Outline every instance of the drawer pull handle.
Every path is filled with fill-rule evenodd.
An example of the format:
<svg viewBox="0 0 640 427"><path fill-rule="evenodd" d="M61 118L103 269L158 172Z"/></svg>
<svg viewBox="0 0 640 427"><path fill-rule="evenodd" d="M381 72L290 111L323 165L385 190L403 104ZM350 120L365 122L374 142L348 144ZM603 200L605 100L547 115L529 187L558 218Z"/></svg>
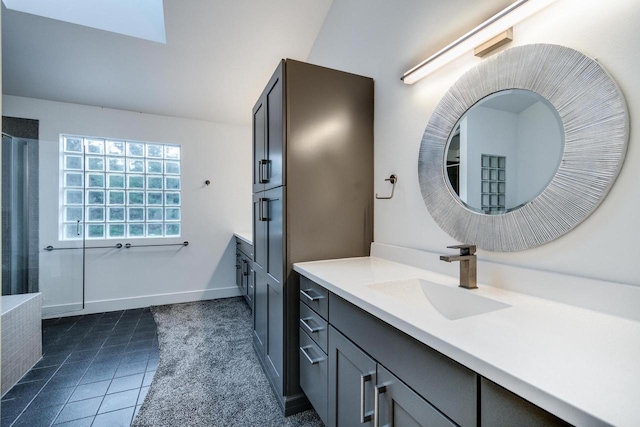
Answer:
<svg viewBox="0 0 640 427"><path fill-rule="evenodd" d="M380 395L387 391L385 385L376 385L374 391L374 427L380 427Z"/></svg>
<svg viewBox="0 0 640 427"><path fill-rule="evenodd" d="M306 317L308 318L300 318L300 323L311 333L315 333L325 329L321 326L315 328L310 326L307 322L313 318L309 317Z"/></svg>
<svg viewBox="0 0 640 427"><path fill-rule="evenodd" d="M367 422L371 421L371 413L365 414L365 383L371 381L372 377L371 373L367 374L361 374L360 379L360 423L363 424Z"/></svg>
<svg viewBox="0 0 640 427"><path fill-rule="evenodd" d="M325 297L318 295L314 296L309 294L310 291L312 291L312 289L309 289L303 290L301 288L300 293L301 294L306 297L309 301L317 301Z"/></svg>
<svg viewBox="0 0 640 427"><path fill-rule="evenodd" d="M324 360L324 358L322 357L315 359L311 358L307 351L312 346L302 346L304 347L300 347L300 350L311 364L314 365Z"/></svg>

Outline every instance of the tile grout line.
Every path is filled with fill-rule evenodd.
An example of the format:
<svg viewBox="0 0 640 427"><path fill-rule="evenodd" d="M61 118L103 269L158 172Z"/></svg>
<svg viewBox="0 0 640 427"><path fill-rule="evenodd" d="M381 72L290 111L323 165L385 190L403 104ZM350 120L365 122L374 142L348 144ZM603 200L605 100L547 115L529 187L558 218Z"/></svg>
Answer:
<svg viewBox="0 0 640 427"><path fill-rule="evenodd" d="M79 350L82 346L78 343L73 346L69 353L51 375L40 388L33 397L22 410L10 425L13 426L40 395L49 383L68 361L74 352L90 351L94 349L84 350ZM137 387L130 389L112 393L110 394L116 394L120 392L124 392L133 390L137 390L135 402L133 405L104 412L106 414L120 410L134 408L130 424L132 423L135 418L136 407L140 406L138 403L144 382L144 377L148 374L148 370L154 346L153 341L149 347L143 350L147 353L144 370L139 375L143 376L142 383ZM94 362L100 352L104 349L113 346L104 346L109 338L107 337L100 347L98 347L95 355L91 358L78 360L78 364L86 360L90 360L80 377L80 382ZM125 346L125 351L133 341L133 336L141 321L145 312L143 311L137 315L135 323L131 330L126 343L120 345ZM86 384L76 384L68 397L49 425L51 426L55 422L67 405L75 402L68 402L80 386L88 385L93 383ZM125 353L124 351L120 353L120 359L117 364L115 370L110 379L106 391L112 386L113 382L116 378L117 371L123 364L123 357ZM82 316L81 318L74 321L72 325L55 334L59 334L63 335L78 327L78 323L86 316ZM110 330L108 335L111 335L123 318L127 310L123 310ZM87 331L87 336L93 328L100 325L100 321L107 312L105 312L99 317ZM98 408L100 408L109 394L105 392L100 396L95 396L95 398L100 397L102 398ZM52 341L52 345L59 343L62 338L59 336ZM157 338L157 329L154 328L152 341L158 339ZM89 416L94 418L91 422L95 422L95 418L101 414L96 414ZM61 318L51 324L57 325ZM44 366L36 369L43 369L48 367ZM78 400L78 402L92 398ZM140 350L136 350L128 353L133 353ZM123 378L130 375L124 375ZM155 322L151 314L151 318Z"/></svg>

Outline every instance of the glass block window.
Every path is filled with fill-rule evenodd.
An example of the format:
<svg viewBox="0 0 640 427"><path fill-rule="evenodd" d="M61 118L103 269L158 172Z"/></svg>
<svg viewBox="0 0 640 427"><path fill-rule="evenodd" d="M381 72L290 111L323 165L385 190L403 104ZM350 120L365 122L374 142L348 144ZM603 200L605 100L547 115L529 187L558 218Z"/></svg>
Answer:
<svg viewBox="0 0 640 427"><path fill-rule="evenodd" d="M483 154L481 157L481 192L482 210L487 214L497 214L505 212L506 202L506 157L502 156L488 155Z"/></svg>
<svg viewBox="0 0 640 427"><path fill-rule="evenodd" d="M61 179L62 185L61 200L60 233L62 241L83 239L83 234L89 239L162 237L179 237L181 233L181 149L180 145L118 140L66 135L61 135Z"/></svg>

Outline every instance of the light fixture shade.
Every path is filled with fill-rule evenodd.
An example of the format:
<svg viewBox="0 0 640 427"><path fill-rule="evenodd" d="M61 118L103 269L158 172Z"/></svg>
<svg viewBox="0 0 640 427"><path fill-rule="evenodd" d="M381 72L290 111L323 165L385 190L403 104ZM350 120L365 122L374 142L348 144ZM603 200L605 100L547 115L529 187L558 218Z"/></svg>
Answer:
<svg viewBox="0 0 640 427"><path fill-rule="evenodd" d="M492 17L447 46L409 70L402 77L403 82L411 85L447 63L453 60L499 34L508 30L515 25L546 7L557 0L519 0Z"/></svg>

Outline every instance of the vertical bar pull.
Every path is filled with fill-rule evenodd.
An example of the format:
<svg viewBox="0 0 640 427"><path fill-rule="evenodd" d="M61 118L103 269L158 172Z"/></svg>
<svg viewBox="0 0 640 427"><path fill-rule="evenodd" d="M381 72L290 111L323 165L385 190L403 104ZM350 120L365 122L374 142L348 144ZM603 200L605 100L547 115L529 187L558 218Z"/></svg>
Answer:
<svg viewBox="0 0 640 427"><path fill-rule="evenodd" d="M269 171L268 164L269 166L269 161L265 159L261 159L259 163L260 171L259 178L260 176L260 183L268 183L269 181Z"/></svg>
<svg viewBox="0 0 640 427"><path fill-rule="evenodd" d="M80 236L80 222L82 221L78 220L77 221L77 226L76 230L77 236Z"/></svg>
<svg viewBox="0 0 640 427"><path fill-rule="evenodd" d="M269 215L269 199L267 198L262 198L260 199L261 207L261 215L262 221L268 221L270 220ZM261 205L265 204L264 205L264 206Z"/></svg>
<svg viewBox="0 0 640 427"><path fill-rule="evenodd" d="M367 374L361 374L360 379L360 423L363 424L371 420L371 413L365 414L365 383L371 381L372 377L371 373Z"/></svg>
<svg viewBox="0 0 640 427"><path fill-rule="evenodd" d="M386 392L386 386L382 385L376 385L374 389L374 427L380 427L380 395Z"/></svg>
<svg viewBox="0 0 640 427"><path fill-rule="evenodd" d="M243 276L248 276L249 274L249 264L244 258L242 261L243 265L242 272ZM246 266L246 271L245 269Z"/></svg>

